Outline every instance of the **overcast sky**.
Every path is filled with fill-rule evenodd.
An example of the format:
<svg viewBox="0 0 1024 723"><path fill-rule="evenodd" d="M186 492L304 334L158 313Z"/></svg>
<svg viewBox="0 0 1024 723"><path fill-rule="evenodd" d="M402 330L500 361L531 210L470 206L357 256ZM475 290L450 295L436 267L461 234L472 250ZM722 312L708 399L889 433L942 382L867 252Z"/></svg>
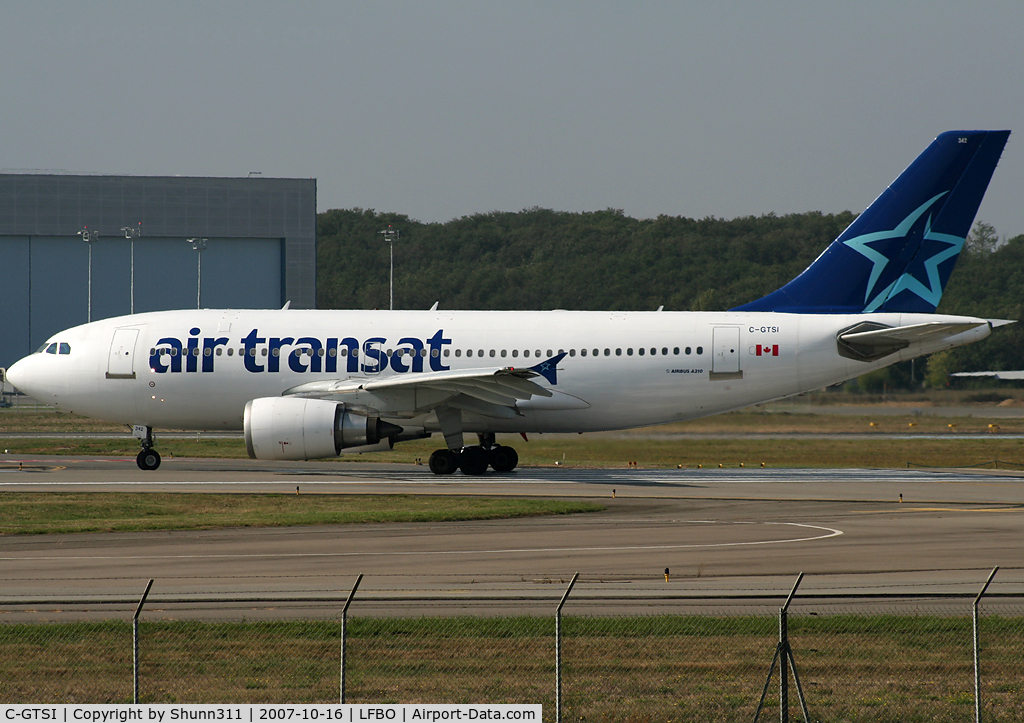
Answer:
<svg viewBox="0 0 1024 723"><path fill-rule="evenodd" d="M463 215L536 206L571 211L617 208L632 216L731 217L769 213L861 211L940 132L951 129L1010 128L1013 132L979 215L1005 237L1024 233L1024 50L1024 1L932 0L913 2L526 2L207 2L26 2L6 0L0 19L0 170L147 175L316 177L319 209L359 207L404 213L423 221L444 221Z"/></svg>

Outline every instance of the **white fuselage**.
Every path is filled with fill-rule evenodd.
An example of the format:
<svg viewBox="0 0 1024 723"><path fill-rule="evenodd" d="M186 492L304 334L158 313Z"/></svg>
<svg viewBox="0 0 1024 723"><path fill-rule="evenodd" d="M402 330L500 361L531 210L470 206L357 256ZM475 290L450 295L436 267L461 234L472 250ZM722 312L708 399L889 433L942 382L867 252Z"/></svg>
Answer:
<svg viewBox="0 0 1024 723"><path fill-rule="evenodd" d="M792 314L769 312L547 312L433 311L194 310L149 313L108 319L72 328L51 338L57 350L29 355L9 370L12 382L39 401L95 418L152 428L241 429L245 404L254 398L278 396L297 386L321 380L368 380L452 370L532 366L564 351L553 386L541 376L534 380L555 394L522 401L513 419L464 413L466 432L583 432L644 426L710 415L827 386L900 361L984 338L991 330L981 319L922 314ZM973 321L984 325L941 341L918 343L871 363L840 356L836 334L866 320L894 327L930 322ZM376 409L383 416L437 431L437 421L407 396L350 391L338 399Z"/></svg>

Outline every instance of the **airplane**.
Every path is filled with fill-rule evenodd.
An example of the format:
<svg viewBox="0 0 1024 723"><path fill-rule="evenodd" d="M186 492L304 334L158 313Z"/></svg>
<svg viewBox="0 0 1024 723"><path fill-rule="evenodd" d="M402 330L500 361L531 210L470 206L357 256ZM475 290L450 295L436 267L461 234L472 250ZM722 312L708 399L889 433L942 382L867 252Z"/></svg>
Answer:
<svg viewBox="0 0 1024 723"><path fill-rule="evenodd" d="M509 472L518 465L516 449L495 442L497 433L578 433L649 426L712 415L827 387L901 361L981 340L1007 321L934 313L1007 140L1010 131L953 131L943 133L795 279L760 299L723 312L481 311L249 310L189 310L142 313L97 321L62 331L7 370L8 379L21 391L56 408L130 426L142 445L136 464L146 471L160 467L153 429L243 430L249 457L265 460L304 460L391 449L397 443L441 433L446 443L429 457L433 474ZM465 433L477 433L478 444L465 445Z"/></svg>

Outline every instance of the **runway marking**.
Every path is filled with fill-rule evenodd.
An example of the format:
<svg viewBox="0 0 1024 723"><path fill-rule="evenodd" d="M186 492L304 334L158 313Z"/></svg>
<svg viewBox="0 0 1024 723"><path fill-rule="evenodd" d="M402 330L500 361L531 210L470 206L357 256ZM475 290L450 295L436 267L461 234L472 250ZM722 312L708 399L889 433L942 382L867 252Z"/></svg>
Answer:
<svg viewBox="0 0 1024 723"><path fill-rule="evenodd" d="M581 552L602 552L712 548L755 546L807 542L826 539L843 535L843 531L829 527L800 523L779 522L744 523L748 524L780 525L821 531L825 534L787 539L738 542L661 545L525 548L426 551L418 550L401 551L313 553L212 554L208 555L135 555L123 556L103 555L39 556L29 555L14 557L6 556L0 557L0 561L81 560L139 560L162 559L242 559L265 558L310 558L314 557L335 558L363 556L394 556L398 555L421 556L439 556L476 554L497 555L524 553Z"/></svg>
<svg viewBox="0 0 1024 723"><path fill-rule="evenodd" d="M915 508L907 508L902 511L911 512L1001 512L1019 512L1023 509L1019 507L978 508L972 508L968 507L960 508L928 507L922 508L913 507Z"/></svg>

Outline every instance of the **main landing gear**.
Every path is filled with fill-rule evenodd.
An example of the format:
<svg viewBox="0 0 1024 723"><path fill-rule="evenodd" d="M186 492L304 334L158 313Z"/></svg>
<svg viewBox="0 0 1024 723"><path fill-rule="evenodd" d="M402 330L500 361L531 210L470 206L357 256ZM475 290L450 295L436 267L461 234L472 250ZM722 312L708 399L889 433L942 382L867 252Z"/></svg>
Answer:
<svg viewBox="0 0 1024 723"><path fill-rule="evenodd" d="M137 457L137 464L140 469L149 471L157 469L160 465L161 461L161 456L154 448L154 441L151 427L145 427L145 436L140 438L142 447L141 451Z"/></svg>
<svg viewBox="0 0 1024 723"><path fill-rule="evenodd" d="M512 470L518 465L518 455L514 448L495 444L494 434L480 434L480 445L464 447L460 450L440 449L433 452L428 461L431 472L438 475L451 475L459 468L466 475L484 475L489 465L495 472L507 472Z"/></svg>

